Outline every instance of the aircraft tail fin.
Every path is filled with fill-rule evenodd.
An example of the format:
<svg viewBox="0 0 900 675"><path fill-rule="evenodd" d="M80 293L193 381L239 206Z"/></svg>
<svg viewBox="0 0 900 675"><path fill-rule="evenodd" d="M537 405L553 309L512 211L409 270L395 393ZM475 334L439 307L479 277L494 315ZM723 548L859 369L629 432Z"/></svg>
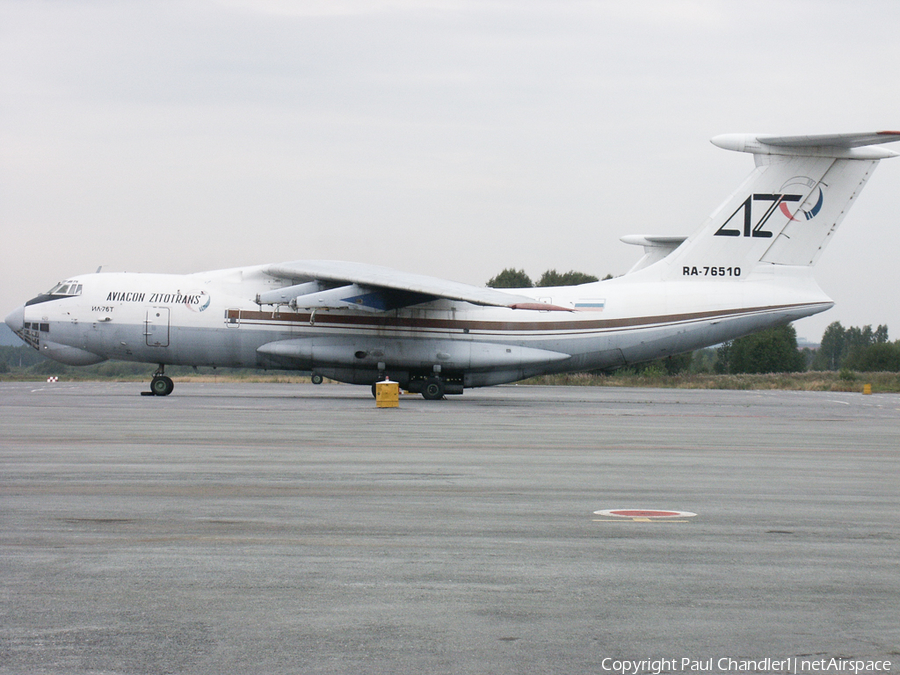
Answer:
<svg viewBox="0 0 900 675"><path fill-rule="evenodd" d="M628 276L659 280L688 279L710 276L742 277L762 266L791 266L808 267L814 265L879 161L898 154L873 145L900 140L900 130L869 133L790 137L746 134L717 136L711 142L722 148L755 154L756 168L744 182L707 220L704 225L666 256L650 265L636 266Z"/></svg>

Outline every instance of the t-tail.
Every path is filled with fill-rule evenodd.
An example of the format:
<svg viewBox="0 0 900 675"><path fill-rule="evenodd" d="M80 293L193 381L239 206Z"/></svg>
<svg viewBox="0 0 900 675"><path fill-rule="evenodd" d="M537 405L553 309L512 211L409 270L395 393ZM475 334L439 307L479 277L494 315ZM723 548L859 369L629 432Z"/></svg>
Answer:
<svg viewBox="0 0 900 675"><path fill-rule="evenodd" d="M755 273L776 272L779 276L813 266L881 159L897 156L895 152L873 146L900 140L900 130L868 133L788 137L750 134L731 134L714 137L711 141L721 148L754 154L756 168L744 182L710 217L696 232L687 238L638 235L624 237L623 242L644 245L646 256L625 276L634 281L695 280L712 275L746 279Z"/></svg>

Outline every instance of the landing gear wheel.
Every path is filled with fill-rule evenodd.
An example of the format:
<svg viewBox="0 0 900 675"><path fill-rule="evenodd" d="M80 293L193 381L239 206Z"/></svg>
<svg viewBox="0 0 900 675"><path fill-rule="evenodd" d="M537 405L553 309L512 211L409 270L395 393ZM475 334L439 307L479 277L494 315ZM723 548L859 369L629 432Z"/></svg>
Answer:
<svg viewBox="0 0 900 675"><path fill-rule="evenodd" d="M433 377L426 380L422 389L422 395L427 400L440 400L444 398L444 384L439 378Z"/></svg>
<svg viewBox="0 0 900 675"><path fill-rule="evenodd" d="M311 379L312 384L317 385L322 384L324 379L323 376L317 373L313 373L315 374L312 374Z"/></svg>
<svg viewBox="0 0 900 675"><path fill-rule="evenodd" d="M153 395L158 396L166 396L172 393L174 386L172 379L164 375L153 376L150 387Z"/></svg>

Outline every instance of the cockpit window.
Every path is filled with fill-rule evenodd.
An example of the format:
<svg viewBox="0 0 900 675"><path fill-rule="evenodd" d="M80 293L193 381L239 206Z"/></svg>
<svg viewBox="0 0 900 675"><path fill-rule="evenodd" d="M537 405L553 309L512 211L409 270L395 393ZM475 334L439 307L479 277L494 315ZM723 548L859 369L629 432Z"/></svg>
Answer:
<svg viewBox="0 0 900 675"><path fill-rule="evenodd" d="M58 284L48 291L47 295L56 296L76 296L82 294L82 285L76 281L72 280L68 280Z"/></svg>

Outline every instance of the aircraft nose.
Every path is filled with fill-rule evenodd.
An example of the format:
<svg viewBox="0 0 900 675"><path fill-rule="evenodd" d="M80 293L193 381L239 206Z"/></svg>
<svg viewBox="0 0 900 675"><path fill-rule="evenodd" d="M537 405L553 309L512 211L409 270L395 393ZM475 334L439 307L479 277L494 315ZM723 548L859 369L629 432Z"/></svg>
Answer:
<svg viewBox="0 0 900 675"><path fill-rule="evenodd" d="M13 332L18 334L24 327L25 305L23 304L14 310L8 315L5 318L5 322Z"/></svg>

